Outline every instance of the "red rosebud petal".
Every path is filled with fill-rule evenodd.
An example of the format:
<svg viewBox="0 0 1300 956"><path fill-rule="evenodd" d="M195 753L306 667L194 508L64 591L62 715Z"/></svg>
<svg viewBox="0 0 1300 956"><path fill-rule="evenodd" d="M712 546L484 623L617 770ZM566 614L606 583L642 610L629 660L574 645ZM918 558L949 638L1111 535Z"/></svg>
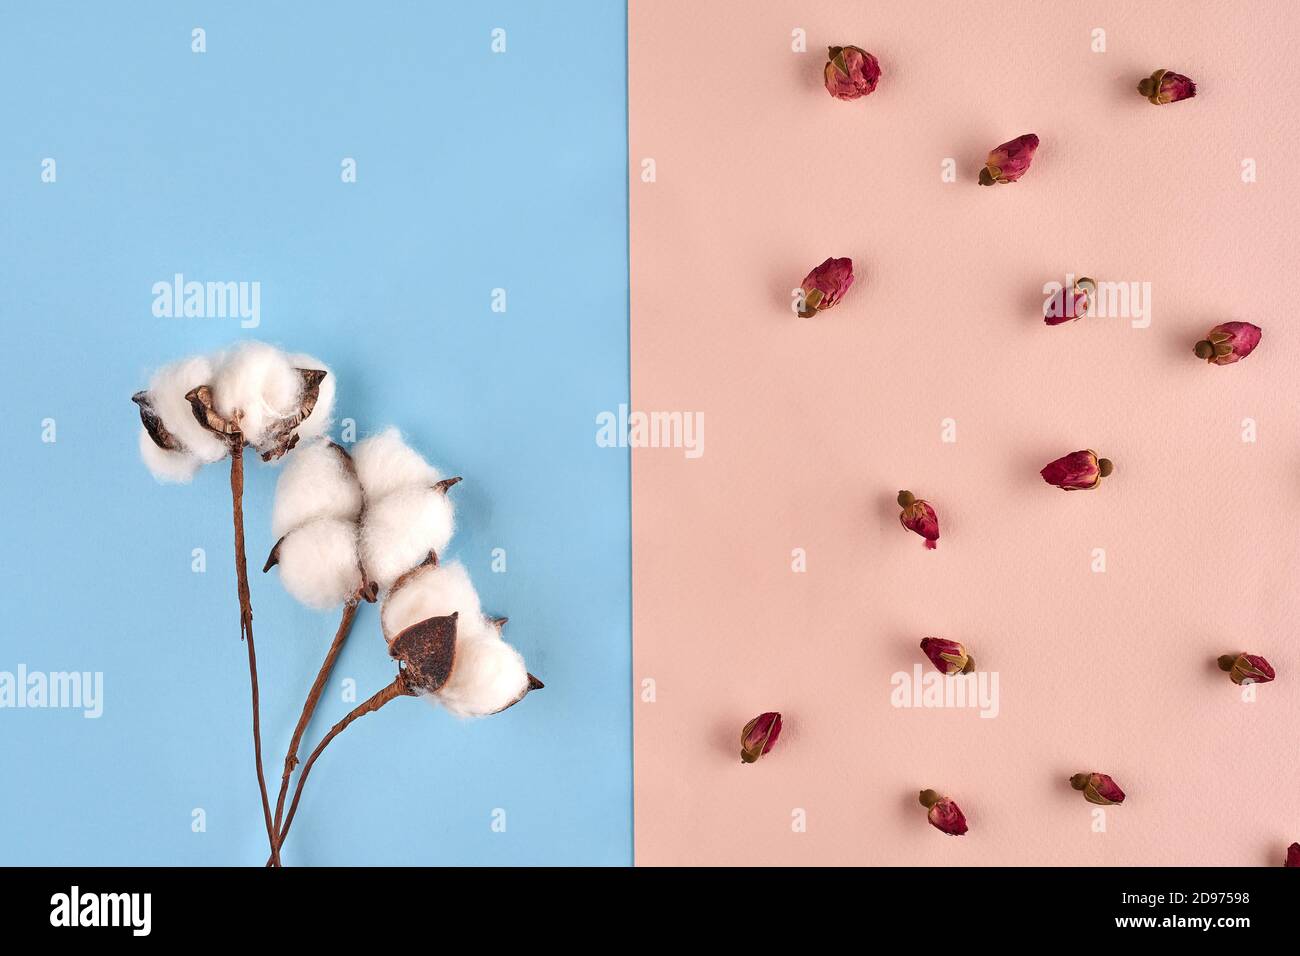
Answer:
<svg viewBox="0 0 1300 956"><path fill-rule="evenodd" d="M979 181L981 185L1016 182L1028 170L1035 152L1039 145L1039 138L1033 133L1022 135L1013 140L999 146L990 152L984 169L980 173Z"/></svg>
<svg viewBox="0 0 1300 956"><path fill-rule="evenodd" d="M1042 468L1040 472L1045 481L1065 490L1084 490L1098 487L1101 479L1111 474L1114 465L1107 459L1099 459L1094 451L1081 449L1055 460Z"/></svg>
<svg viewBox="0 0 1300 956"><path fill-rule="evenodd" d="M1081 277L1071 289L1062 288L1044 303L1044 322L1051 327L1083 318L1087 313L1090 305L1090 290L1095 291L1096 286L1095 281L1088 277Z"/></svg>
<svg viewBox="0 0 1300 956"><path fill-rule="evenodd" d="M920 647L937 669L948 675L968 673L974 670L974 661L961 643L939 638L926 637L921 641Z"/></svg>
<svg viewBox="0 0 1300 956"><path fill-rule="evenodd" d="M1109 775L1093 773L1089 786L1085 790L1085 796L1094 802L1103 802L1107 804L1121 804L1125 798L1125 794L1116 782Z"/></svg>
<svg viewBox="0 0 1300 956"><path fill-rule="evenodd" d="M1219 668L1228 672L1233 683L1240 685L1270 682L1275 679L1275 671L1271 664L1262 656L1243 653L1235 655L1225 655L1219 658Z"/></svg>
<svg viewBox="0 0 1300 956"><path fill-rule="evenodd" d="M828 53L829 58L824 70L824 83L827 90L833 97L843 100L853 100L869 94L876 88L881 75L879 63L873 55L855 46L830 47Z"/></svg>
<svg viewBox="0 0 1300 956"><path fill-rule="evenodd" d="M1163 105L1194 97L1196 93L1196 85L1189 77L1167 70L1161 69L1155 71L1151 76L1140 81L1138 91L1154 105Z"/></svg>
<svg viewBox="0 0 1300 956"><path fill-rule="evenodd" d="M933 550L937 547L936 543L940 536L937 514L931 505L926 501L915 498L909 491L899 491L898 500L901 507L900 520L903 527L922 536L925 540L925 548Z"/></svg>
<svg viewBox="0 0 1300 956"><path fill-rule="evenodd" d="M1247 322L1228 322L1216 326L1207 334L1206 338L1196 343L1194 351L1198 357L1207 360L1210 364L1223 365L1232 364L1248 356L1260 342L1262 331L1259 327Z"/></svg>
<svg viewBox="0 0 1300 956"><path fill-rule="evenodd" d="M1117 805L1123 803L1126 794L1109 775L1093 772L1075 774L1070 781L1073 788L1082 792L1084 797L1088 802L1100 805Z"/></svg>
<svg viewBox="0 0 1300 956"><path fill-rule="evenodd" d="M1193 97L1197 94L1195 84L1189 77L1168 71L1162 79L1160 86L1160 98L1163 103L1175 102Z"/></svg>
<svg viewBox="0 0 1300 956"><path fill-rule="evenodd" d="M1300 867L1300 842L1289 845L1284 865L1286 867Z"/></svg>
<svg viewBox="0 0 1300 956"><path fill-rule="evenodd" d="M771 750L779 737L782 726L781 714L777 712L765 712L747 723L742 731L741 744L741 757L743 763L752 763Z"/></svg>
<svg viewBox="0 0 1300 956"><path fill-rule="evenodd" d="M804 295L804 308L798 313L802 317L809 317L820 311L832 308L844 295L852 285L854 280L852 259L846 258L829 258L810 272L804 279L801 285Z"/></svg>
<svg viewBox="0 0 1300 956"><path fill-rule="evenodd" d="M946 834L957 836L964 835L968 830L966 819L957 804L948 797L940 796L935 790L925 790L920 792L920 803L927 808L927 816L929 823Z"/></svg>

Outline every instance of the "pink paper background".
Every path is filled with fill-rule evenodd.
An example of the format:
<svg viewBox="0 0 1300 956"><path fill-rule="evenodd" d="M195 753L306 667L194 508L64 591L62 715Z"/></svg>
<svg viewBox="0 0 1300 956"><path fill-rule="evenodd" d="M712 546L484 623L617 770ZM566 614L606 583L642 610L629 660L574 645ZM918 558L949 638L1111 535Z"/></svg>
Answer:
<svg viewBox="0 0 1300 956"><path fill-rule="evenodd" d="M1300 467L1295 320L1299 5L1286 2L894 3L632 0L629 21L633 408L704 412L706 453L695 461L670 448L633 452L636 855L640 864L1277 864L1300 833L1300 666L1296 632ZM892 708L890 675L924 661L916 644L927 634L961 640L1000 681L1000 715ZM1151 327L1100 317L1053 329L1041 322L1042 284L1070 273L1153 284ZM833 101L820 86L827 44L859 44L879 56L884 76L875 94L853 103ZM791 316L790 289L828 255L853 257L859 280L841 306L813 320ZM1117 472L1097 491L1066 494L1043 484L1036 471L1051 458L1087 446L1114 459ZM1257 322L1264 342L1245 363L1218 369L1195 360L1190 347L1217 321ZM1031 130L1043 139L1032 169L1018 184L981 189L974 181L989 148ZM1100 835L1066 777L1079 769L1110 772L1130 794ZM1216 655L1241 649L1269 656L1280 676L1248 704L1214 665ZM755 767L738 762L739 727L765 709L782 710L787 726L778 748ZM904 486L937 505L943 534L935 553L899 526L894 496ZM1136 94L1137 80L1161 66L1192 75L1201 91L1193 101L1155 108ZM915 793L926 786L951 794L965 810L972 831L956 840L928 827ZM791 549L807 549L807 573L791 572ZM790 51L792 29L806 30L808 53ZM940 181L943 158L957 160L957 183ZM641 182L642 158L654 157L658 181ZM942 419L956 419L957 442L941 442ZM1092 548L1106 549L1107 572L1091 571ZM1106 29L1106 53L1090 51L1094 27ZM1242 183L1244 158L1258 162L1258 182ZM791 832L793 809L807 811L807 833ZM1258 441L1242 442L1242 419L1257 421ZM655 681L655 702L641 700L643 680Z"/></svg>

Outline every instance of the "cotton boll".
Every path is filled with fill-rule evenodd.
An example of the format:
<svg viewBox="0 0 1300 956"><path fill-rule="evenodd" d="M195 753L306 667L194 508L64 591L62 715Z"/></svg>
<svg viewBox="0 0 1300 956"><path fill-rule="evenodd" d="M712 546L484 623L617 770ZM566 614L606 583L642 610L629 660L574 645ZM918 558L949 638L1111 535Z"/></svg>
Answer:
<svg viewBox="0 0 1300 956"><path fill-rule="evenodd" d="M454 662L449 680L436 692L437 699L452 713L463 717L485 716L496 713L514 703L529 691L530 681L523 657L513 647L501 640L492 627L483 625L458 633Z"/></svg>
<svg viewBox="0 0 1300 956"><path fill-rule="evenodd" d="M389 592L384 601L381 613L381 626L386 639L391 642L398 633L410 626L433 617L445 617L457 612L461 622L470 622L469 626L477 629L483 616L478 595L464 566L457 561L443 565L428 565L411 572Z"/></svg>
<svg viewBox="0 0 1300 956"><path fill-rule="evenodd" d="M323 435L331 426L337 386L337 381L332 369L313 356L298 353L287 356L293 368L323 370L327 373L320 383L318 396L313 410L296 429L301 442Z"/></svg>
<svg viewBox="0 0 1300 956"><path fill-rule="evenodd" d="M416 486L395 491L377 501L367 498L361 538L362 556L368 576L383 589L387 589L404 572L418 565L430 552L441 553L449 542L454 529L453 507L446 493L431 487Z"/></svg>
<svg viewBox="0 0 1300 956"><path fill-rule="evenodd" d="M174 451L161 448L155 443L143 425L139 431L139 448L142 459L150 471L158 481L170 483L189 483L202 463L196 456L184 451Z"/></svg>
<svg viewBox="0 0 1300 956"><path fill-rule="evenodd" d="M325 438L305 444L299 443L277 481L272 520L272 534L278 539L295 528L313 519L327 517L356 522L362 507L361 489L350 460L343 449Z"/></svg>
<svg viewBox="0 0 1300 956"><path fill-rule="evenodd" d="M214 374L211 360L202 356L194 356L171 363L160 368L153 375L147 390L150 404L168 432L202 463L210 463L222 459L229 451L225 441L199 423L185 394L201 385L210 384Z"/></svg>
<svg viewBox="0 0 1300 956"><path fill-rule="evenodd" d="M240 427L246 441L260 450L272 437L273 425L297 412L301 400L302 379L284 353L262 342L250 341L239 346L224 356L217 368L212 387L215 410L224 418L233 419L238 412Z"/></svg>
<svg viewBox="0 0 1300 956"><path fill-rule="evenodd" d="M351 522L322 517L291 532L279 542L277 554L281 585L299 602L316 609L326 609L342 605L356 593L362 584L356 549L356 528Z"/></svg>
<svg viewBox="0 0 1300 956"><path fill-rule="evenodd" d="M359 479L368 500L375 501L400 488L416 486L431 486L441 478L440 473L404 442L399 431L391 427L358 443L353 454Z"/></svg>

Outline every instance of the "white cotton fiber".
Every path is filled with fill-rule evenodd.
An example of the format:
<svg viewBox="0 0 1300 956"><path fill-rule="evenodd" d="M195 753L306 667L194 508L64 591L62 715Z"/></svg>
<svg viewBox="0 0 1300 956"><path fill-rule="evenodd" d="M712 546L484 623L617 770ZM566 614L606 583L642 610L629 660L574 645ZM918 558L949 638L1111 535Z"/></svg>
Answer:
<svg viewBox="0 0 1300 956"><path fill-rule="evenodd" d="M150 471L158 481L169 483L189 483L203 462L188 452L168 450L158 447L145 428L141 426L139 430L139 448L142 459Z"/></svg>
<svg viewBox="0 0 1300 956"><path fill-rule="evenodd" d="M239 413L240 427L247 442L260 450L266 450L273 426L281 420L296 413L300 404L302 380L285 353L262 342L251 341L242 344L225 355L218 364L212 385L214 406L223 418L233 418Z"/></svg>
<svg viewBox="0 0 1300 956"><path fill-rule="evenodd" d="M453 667L449 680L434 695L450 712L463 717L485 716L498 712L521 698L528 690L529 680L525 663L519 652L501 640L491 625L465 631L459 631Z"/></svg>
<svg viewBox="0 0 1300 956"><path fill-rule="evenodd" d="M210 463L222 459L228 452L228 447L222 439L199 423L189 402L185 397L188 392L201 385L211 384L214 374L212 364L207 357L195 356L171 363L158 369L152 377L147 390L151 406L168 432L202 463Z"/></svg>
<svg viewBox="0 0 1300 956"><path fill-rule="evenodd" d="M304 369L320 369L327 373L320 383L317 401L311 413L296 429L301 443L322 435L331 427L337 386L337 382L332 369L313 356L299 353L287 356L293 368Z"/></svg>
<svg viewBox="0 0 1300 956"><path fill-rule="evenodd" d="M432 485L441 479L440 473L405 443L397 429L391 427L358 443L353 453L358 476L368 501L381 499L399 488Z"/></svg>
<svg viewBox="0 0 1300 956"><path fill-rule="evenodd" d="M353 596L362 585L356 551L356 529L353 523L330 518L323 518L311 522L291 532L279 544L278 567L282 586L297 600L311 608L324 609L340 606Z"/></svg>
<svg viewBox="0 0 1300 956"><path fill-rule="evenodd" d="M277 482L272 520L272 534L277 539L310 520L326 517L356 522L362 507L361 488L345 452L326 438L297 445Z"/></svg>
<svg viewBox="0 0 1300 956"><path fill-rule="evenodd" d="M404 572L420 564L431 550L439 554L447 547L454 529L453 509L447 494L431 487L415 486L394 491L377 501L367 498L361 534L362 558L368 574L382 589L387 589Z"/></svg>
<svg viewBox="0 0 1300 956"><path fill-rule="evenodd" d="M381 626L386 639L390 642L404 629L429 618L449 616L453 613L459 613L460 628L480 629L483 616L478 596L466 569L458 561L445 564L425 566L414 571L385 596L381 612Z"/></svg>

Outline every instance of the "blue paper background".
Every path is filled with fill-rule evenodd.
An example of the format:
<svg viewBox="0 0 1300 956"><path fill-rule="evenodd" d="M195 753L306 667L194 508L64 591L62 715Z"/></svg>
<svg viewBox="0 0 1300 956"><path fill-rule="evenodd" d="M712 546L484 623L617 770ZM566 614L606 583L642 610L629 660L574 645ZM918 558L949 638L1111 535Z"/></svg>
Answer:
<svg viewBox="0 0 1300 956"><path fill-rule="evenodd" d="M0 710L0 864L261 864L267 845L253 771L245 650L238 637L227 467L211 465L189 486L158 486L137 459L134 392L160 362L252 336L322 357L341 384L337 413L366 433L391 422L446 472L463 475L454 553L470 567L488 610L511 617L507 633L548 686L511 711L485 721L461 722L416 700L401 700L349 728L315 767L284 855L288 864L543 863L629 864L631 856L629 453L595 446L595 414L627 400L625 14L621 3L600 2L520 3L6 5L0 15L0 79L6 92L0 127L0 312L5 328L0 427L5 534L0 669L103 671L104 716L87 721L78 710ZM289 735L337 621L297 606L259 566L271 544L269 518L276 470L252 461L246 501L267 777L273 797ZM261 327L244 331L234 319L154 318L151 286L180 272L188 279L261 282ZM374 607L363 608L305 744L346 711L341 682L352 677L361 700L392 677ZM358 182L340 182L342 158L357 159ZM191 53L191 28L206 29L207 53ZM508 312L490 311L491 290L507 289ZM507 549L507 573L491 572L491 550ZM40 182L43 158L57 160L57 183ZM206 549L207 573L191 572L191 549ZM507 30L504 55L489 49L494 27ZM41 442L45 418L56 420L57 442ZM494 809L506 810L506 832L492 831ZM206 812L206 832L191 831L194 809Z"/></svg>

